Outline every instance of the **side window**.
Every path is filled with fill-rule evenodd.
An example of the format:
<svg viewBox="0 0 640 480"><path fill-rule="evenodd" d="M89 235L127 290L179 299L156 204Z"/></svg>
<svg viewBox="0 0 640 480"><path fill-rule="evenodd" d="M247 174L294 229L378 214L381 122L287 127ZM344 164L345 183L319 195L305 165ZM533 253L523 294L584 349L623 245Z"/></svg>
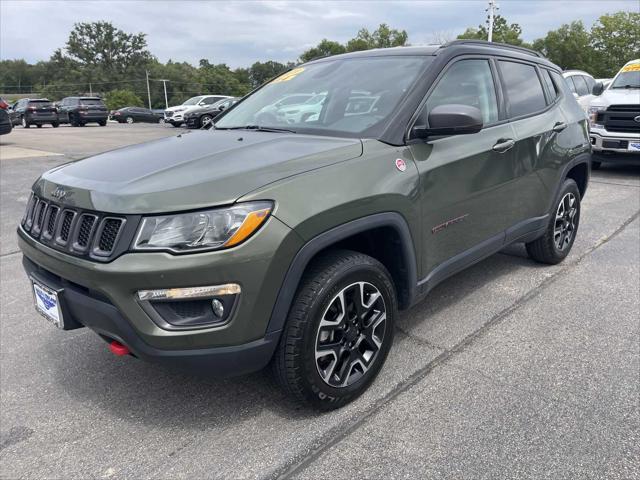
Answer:
<svg viewBox="0 0 640 480"><path fill-rule="evenodd" d="M540 111L546 107L546 101L544 95L543 88L534 66L526 64L507 61L499 61L500 68L505 84L505 88L508 100L509 117L516 117L531 114Z"/></svg>
<svg viewBox="0 0 640 480"><path fill-rule="evenodd" d="M595 84L595 79L589 76L585 76L583 77L587 85L589 94L592 90Z"/></svg>
<svg viewBox="0 0 640 480"><path fill-rule="evenodd" d="M545 69L542 69L542 76L545 83L547 87L548 92L550 96L551 104L556 99L560 92L555 85L552 80L549 71Z"/></svg>
<svg viewBox="0 0 640 480"><path fill-rule="evenodd" d="M571 77L566 77L565 79L566 83L573 94L574 93L578 94L577 93L576 87Z"/></svg>
<svg viewBox="0 0 640 480"><path fill-rule="evenodd" d="M482 113L484 125L488 125L498 121L498 108L494 80L488 60L480 59L469 59L459 61L452 65L445 73L429 96L425 105L422 116L426 117L434 107L447 104L459 104L477 107Z"/></svg>
<svg viewBox="0 0 640 480"><path fill-rule="evenodd" d="M581 75L575 75L570 78L572 79L575 85L576 89L576 90L579 96L583 96L588 94L589 90L583 76Z"/></svg>
<svg viewBox="0 0 640 480"><path fill-rule="evenodd" d="M214 103L217 101L216 97L208 97L210 98L205 98L202 103L206 105L209 105Z"/></svg>

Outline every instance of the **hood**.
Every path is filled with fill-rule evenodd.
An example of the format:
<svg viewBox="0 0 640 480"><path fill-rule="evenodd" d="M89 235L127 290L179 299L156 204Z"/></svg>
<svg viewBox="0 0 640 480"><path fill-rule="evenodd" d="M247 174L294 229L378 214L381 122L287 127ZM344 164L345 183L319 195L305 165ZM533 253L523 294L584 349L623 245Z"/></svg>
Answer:
<svg viewBox="0 0 640 480"><path fill-rule="evenodd" d="M590 106L603 106L607 107L611 105L626 104L636 104L640 105L640 89L607 89L599 96L594 97L591 102Z"/></svg>
<svg viewBox="0 0 640 480"><path fill-rule="evenodd" d="M229 204L251 191L278 180L360 156L362 152L361 140L295 134L243 131L196 130L175 136L111 151L79 161L63 165L45 173L34 185L35 193L49 199L59 185L65 189L64 203L76 207L112 213L132 214L169 212Z"/></svg>

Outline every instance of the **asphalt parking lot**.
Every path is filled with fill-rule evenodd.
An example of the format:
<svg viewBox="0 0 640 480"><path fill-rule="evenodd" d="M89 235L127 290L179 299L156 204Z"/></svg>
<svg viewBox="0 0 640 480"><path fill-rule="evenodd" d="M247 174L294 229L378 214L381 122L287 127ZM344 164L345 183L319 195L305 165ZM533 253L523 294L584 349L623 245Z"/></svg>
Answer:
<svg viewBox="0 0 640 480"><path fill-rule="evenodd" d="M179 129L161 125L110 125L106 127L17 129L0 139L0 285L0 475L4 478L270 478L274 477L331 478L640 478L640 165L605 165L593 175L584 203L579 233L571 254L563 264L551 268L530 262L521 246L514 246L439 285L426 300L401 316L392 352L380 376L365 395L342 410L326 414L313 413L290 402L264 373L228 380L201 379L134 359L113 357L102 340L85 329L63 332L50 327L33 309L30 289L22 268L14 231L23 211L31 183L42 171L67 161L130 144L179 133Z"/></svg>

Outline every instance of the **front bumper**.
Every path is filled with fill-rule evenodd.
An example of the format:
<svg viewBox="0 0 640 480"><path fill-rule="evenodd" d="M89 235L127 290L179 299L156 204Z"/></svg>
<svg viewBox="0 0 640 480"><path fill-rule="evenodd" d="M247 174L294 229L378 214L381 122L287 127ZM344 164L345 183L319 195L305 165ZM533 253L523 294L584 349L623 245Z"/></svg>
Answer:
<svg viewBox="0 0 640 480"><path fill-rule="evenodd" d="M629 145L631 143L640 143L640 135L624 134L612 132L607 132L606 130L592 129L590 132L590 137L593 153L603 153L608 152L613 153L640 154L639 151L630 150Z"/></svg>
<svg viewBox="0 0 640 480"><path fill-rule="evenodd" d="M19 229L19 246L25 256L25 265L32 265L45 276L44 284L53 287L62 283L66 303L73 319L105 337L115 339L127 346L134 354L143 358L190 366L192 362L200 362L211 369L218 361L225 374L241 373L259 368L269 360L280 332L265 335L277 295L291 260L301 246L301 241L296 234L276 218L272 216L255 236L239 246L225 250L186 255L173 255L162 252L128 253L108 263L100 263L71 256L40 244ZM170 330L161 327L148 315L136 296L138 290L189 287L232 283L241 285L242 291L230 320L222 325L196 329ZM238 362L237 370L226 372L230 364ZM245 365L237 355L246 355L249 362ZM247 350L257 349L260 353L247 354Z"/></svg>
<svg viewBox="0 0 640 480"><path fill-rule="evenodd" d="M151 362L164 364L183 369L193 373L198 373L221 377L245 374L262 369L268 364L278 343L280 332L271 333L260 339L244 344L224 347L164 350L151 346L142 339L131 325L115 307L106 299L48 272L24 257L23 266L29 276L60 292L65 310L65 322L88 327L109 342L116 340L127 347L137 357Z"/></svg>

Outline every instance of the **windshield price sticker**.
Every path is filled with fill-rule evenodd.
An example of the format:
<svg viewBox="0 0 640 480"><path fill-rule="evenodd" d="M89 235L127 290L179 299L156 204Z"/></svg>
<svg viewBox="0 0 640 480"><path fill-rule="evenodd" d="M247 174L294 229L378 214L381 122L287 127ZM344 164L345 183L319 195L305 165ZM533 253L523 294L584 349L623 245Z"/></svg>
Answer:
<svg viewBox="0 0 640 480"><path fill-rule="evenodd" d="M291 80L300 74L305 70L303 67L299 67L292 70L278 77L271 82L272 83L279 83L286 82Z"/></svg>
<svg viewBox="0 0 640 480"><path fill-rule="evenodd" d="M628 65L622 68L621 72L640 71L640 63L633 63L635 64Z"/></svg>

